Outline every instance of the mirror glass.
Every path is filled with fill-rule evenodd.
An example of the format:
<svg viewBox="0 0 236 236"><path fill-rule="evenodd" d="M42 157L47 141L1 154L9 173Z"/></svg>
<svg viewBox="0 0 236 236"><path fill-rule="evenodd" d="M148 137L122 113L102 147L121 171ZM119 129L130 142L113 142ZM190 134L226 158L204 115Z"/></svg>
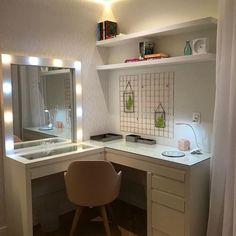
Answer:
<svg viewBox="0 0 236 236"><path fill-rule="evenodd" d="M64 139L69 140L73 139L72 138L72 76L71 69L51 67L26 65L11 65L12 100L13 120L13 129L15 148L21 148L26 145L17 145L17 143L48 138L53 138L57 137L62 139L53 139L51 140L57 142Z"/></svg>

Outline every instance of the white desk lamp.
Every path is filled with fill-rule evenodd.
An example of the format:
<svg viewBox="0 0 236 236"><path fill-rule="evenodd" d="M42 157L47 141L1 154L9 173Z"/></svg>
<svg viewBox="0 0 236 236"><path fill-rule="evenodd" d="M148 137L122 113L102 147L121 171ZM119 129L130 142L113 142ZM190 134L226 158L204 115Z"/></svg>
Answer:
<svg viewBox="0 0 236 236"><path fill-rule="evenodd" d="M193 127L191 127L193 126L187 123L181 122L177 122L176 125L184 125L190 127L194 135L195 140L197 148L194 149L189 152L192 154L198 154L198 155L202 154L202 153L198 144L197 137Z"/></svg>

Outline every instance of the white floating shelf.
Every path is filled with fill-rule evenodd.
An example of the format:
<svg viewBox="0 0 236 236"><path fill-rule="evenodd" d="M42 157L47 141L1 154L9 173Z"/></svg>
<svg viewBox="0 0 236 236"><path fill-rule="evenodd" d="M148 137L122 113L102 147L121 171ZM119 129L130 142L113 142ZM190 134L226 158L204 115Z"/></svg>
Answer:
<svg viewBox="0 0 236 236"><path fill-rule="evenodd" d="M101 71L117 70L126 69L138 68L151 67L165 65L184 64L189 63L204 62L211 61L215 61L217 55L209 53L208 54L194 55L184 56L180 56L167 58L159 59L144 61L137 62L121 63L117 64L101 65L96 67L97 71Z"/></svg>
<svg viewBox="0 0 236 236"><path fill-rule="evenodd" d="M217 28L217 21L215 18L211 17L208 17L200 19L186 22L160 28L146 31L129 34L125 35L121 35L114 38L105 40L99 41L96 42L96 46L101 47L111 47L124 44L130 42L134 40L145 38L150 38L158 36L174 35L175 34L190 32L199 31L197 30L212 29Z"/></svg>

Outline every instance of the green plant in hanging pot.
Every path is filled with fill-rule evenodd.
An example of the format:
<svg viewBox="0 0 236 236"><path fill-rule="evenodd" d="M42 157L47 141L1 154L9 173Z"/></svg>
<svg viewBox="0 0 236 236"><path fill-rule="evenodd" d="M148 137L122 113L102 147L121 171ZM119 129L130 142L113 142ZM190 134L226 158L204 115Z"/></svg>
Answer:
<svg viewBox="0 0 236 236"><path fill-rule="evenodd" d="M134 113L134 93L132 89L130 81L128 81L126 85L125 89L123 93L123 98L124 108L124 112L127 113Z"/></svg>
<svg viewBox="0 0 236 236"><path fill-rule="evenodd" d="M158 128L165 128L166 126L166 120L165 111L161 103L159 103L159 104L155 111L155 118L154 123L155 121L155 127Z"/></svg>
<svg viewBox="0 0 236 236"><path fill-rule="evenodd" d="M165 128L165 119L164 114L160 114L160 115L156 117L155 123L155 127L160 128Z"/></svg>
<svg viewBox="0 0 236 236"><path fill-rule="evenodd" d="M126 108L127 110L131 110L133 105L133 100L131 96L132 95L129 95L127 100L126 103Z"/></svg>

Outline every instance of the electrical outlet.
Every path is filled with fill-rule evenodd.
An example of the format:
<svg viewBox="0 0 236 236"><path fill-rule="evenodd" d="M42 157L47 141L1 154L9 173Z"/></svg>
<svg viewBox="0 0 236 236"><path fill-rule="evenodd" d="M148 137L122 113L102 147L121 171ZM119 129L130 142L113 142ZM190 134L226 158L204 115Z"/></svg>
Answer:
<svg viewBox="0 0 236 236"><path fill-rule="evenodd" d="M194 112L192 116L192 122L196 124L200 124L201 122L201 114L198 112Z"/></svg>

